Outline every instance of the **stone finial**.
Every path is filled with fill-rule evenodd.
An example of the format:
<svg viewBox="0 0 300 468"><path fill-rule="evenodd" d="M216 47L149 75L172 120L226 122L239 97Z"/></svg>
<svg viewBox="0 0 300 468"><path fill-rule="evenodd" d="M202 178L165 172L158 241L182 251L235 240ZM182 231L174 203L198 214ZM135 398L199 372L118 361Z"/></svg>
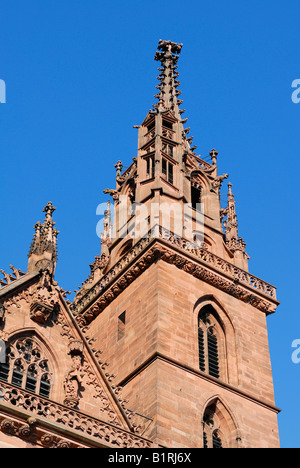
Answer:
<svg viewBox="0 0 300 468"><path fill-rule="evenodd" d="M224 220L224 225L226 236L226 240L231 242L233 239L237 240L238 238L238 225L236 212L235 205L235 201L234 196L232 192L232 184L228 182L228 205L226 209L222 210L222 215L223 219L227 218L225 222Z"/></svg>
<svg viewBox="0 0 300 468"><path fill-rule="evenodd" d="M214 149L212 149L210 153L211 158L213 165L216 165L217 163L217 157L219 153Z"/></svg>
<svg viewBox="0 0 300 468"><path fill-rule="evenodd" d="M171 60L175 63L176 63L178 59L178 55L179 55L183 46L183 44L175 43L171 41L159 40L158 48L159 52L156 52L155 59L155 60L163 62L163 61L167 59Z"/></svg>
<svg viewBox="0 0 300 468"><path fill-rule="evenodd" d="M56 210L55 206L54 208L52 202L48 202L48 203L44 209L43 208L43 212L47 213L46 214L46 219L52 219L52 214L53 216L54 211L57 211Z"/></svg>
<svg viewBox="0 0 300 468"><path fill-rule="evenodd" d="M123 167L123 163L120 161L118 161L114 167L115 167L116 171L117 175L116 173L117 178L121 176Z"/></svg>

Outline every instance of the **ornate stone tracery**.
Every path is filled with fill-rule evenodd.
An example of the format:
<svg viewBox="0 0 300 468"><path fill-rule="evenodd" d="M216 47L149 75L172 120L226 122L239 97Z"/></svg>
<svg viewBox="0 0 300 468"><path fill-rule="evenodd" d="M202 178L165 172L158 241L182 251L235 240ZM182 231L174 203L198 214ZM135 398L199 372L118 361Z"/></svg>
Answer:
<svg viewBox="0 0 300 468"><path fill-rule="evenodd" d="M6 363L0 364L1 378L17 386L28 390L34 393L49 397L50 393L52 379L53 375L49 368L48 360L45 356L39 344L31 337L23 337L9 342L6 349Z"/></svg>
<svg viewBox="0 0 300 468"><path fill-rule="evenodd" d="M2 400L9 406L25 412L37 417L42 425L43 419L57 423L57 430L73 429L77 435L77 440L80 440L80 434L91 439L90 444L99 442L108 447L133 448L151 448L153 443L137 435L95 418L87 416L75 410L70 410L61 405L39 397L34 397L20 389L14 388L0 381L0 392ZM9 433L20 437L19 430L20 425L8 418L0 423L2 431ZM54 444L53 448L57 447L57 441L64 439L55 434L50 434L46 432L43 436L42 444L46 446L51 446ZM27 433L28 435L28 429L26 425Z"/></svg>

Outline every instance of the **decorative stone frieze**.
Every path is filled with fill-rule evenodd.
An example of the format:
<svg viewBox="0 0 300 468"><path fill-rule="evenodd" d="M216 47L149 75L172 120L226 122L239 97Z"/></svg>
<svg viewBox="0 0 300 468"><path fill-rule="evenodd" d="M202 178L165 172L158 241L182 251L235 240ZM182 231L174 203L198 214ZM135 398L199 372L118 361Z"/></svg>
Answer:
<svg viewBox="0 0 300 468"><path fill-rule="evenodd" d="M142 239L123 257L80 301L71 307L79 324L84 327L89 323L132 282L155 261L159 259L170 263L192 275L234 296L268 314L275 312L278 305L276 297L276 288L208 251L202 248L193 248L192 244L181 238L177 238L171 233L160 227L158 239L149 237Z"/></svg>

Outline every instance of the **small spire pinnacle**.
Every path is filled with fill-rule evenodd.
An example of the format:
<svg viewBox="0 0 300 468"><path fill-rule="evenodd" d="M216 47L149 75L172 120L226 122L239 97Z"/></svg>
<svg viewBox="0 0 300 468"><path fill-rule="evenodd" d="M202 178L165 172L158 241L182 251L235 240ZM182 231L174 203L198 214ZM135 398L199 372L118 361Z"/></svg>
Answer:
<svg viewBox="0 0 300 468"><path fill-rule="evenodd" d="M159 68L160 74L158 77L160 83L156 88L160 91L156 96L159 102L153 106L157 110L160 112L167 110L171 110L179 119L181 114L178 106L184 101L177 99L182 92L176 88L181 84L176 78L180 75L174 70L178 67L175 66L177 62L183 45L168 41L159 40L158 49L154 58L154 59L161 62L162 67Z"/></svg>
<svg viewBox="0 0 300 468"><path fill-rule="evenodd" d="M238 223L236 211L236 204L234 195L232 189L232 185L229 181L228 186L228 205L226 209L221 211L222 218L227 217L227 221L223 221L225 230L226 238L226 245L233 253L241 251L246 260L249 259L245 249L246 248L246 244L243 239L239 237L238 230Z"/></svg>
<svg viewBox="0 0 300 468"><path fill-rule="evenodd" d="M218 164L217 163L217 157L219 153L214 149L212 149L210 153L211 158L213 166L214 165Z"/></svg>
<svg viewBox="0 0 300 468"><path fill-rule="evenodd" d="M112 228L111 215L111 203L109 200L107 203L107 209L104 214L104 228L103 232L101 236L101 244L103 245L107 245L111 243Z"/></svg>
<svg viewBox="0 0 300 468"><path fill-rule="evenodd" d="M45 218L43 223L37 222L34 227L35 233L29 252L28 273L45 267L46 266L54 273L57 260L57 239L59 232L54 226L55 226L52 216L56 209L50 201L43 210L45 214Z"/></svg>
<svg viewBox="0 0 300 468"><path fill-rule="evenodd" d="M238 238L238 224L236 211L235 206L235 199L232 190L232 185L229 181L228 186L228 206L227 217L226 232L228 241L231 241L233 239L237 240Z"/></svg>
<svg viewBox="0 0 300 468"><path fill-rule="evenodd" d="M116 176L117 178L121 176L123 167L123 163L119 160L114 167L115 167L116 171Z"/></svg>

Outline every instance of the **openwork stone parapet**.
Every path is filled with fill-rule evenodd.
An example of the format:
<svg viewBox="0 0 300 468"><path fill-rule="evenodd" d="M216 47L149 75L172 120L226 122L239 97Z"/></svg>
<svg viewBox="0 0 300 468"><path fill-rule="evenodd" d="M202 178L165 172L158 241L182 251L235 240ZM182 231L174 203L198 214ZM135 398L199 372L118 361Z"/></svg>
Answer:
<svg viewBox="0 0 300 468"><path fill-rule="evenodd" d="M72 307L72 311L76 317L79 324L84 326L91 322L95 317L144 271L159 259L169 263L206 282L257 308L267 314L274 313L279 303L276 298L276 288L271 285L213 254L204 248L195 249L191 243L159 228L157 238L149 237L141 239L101 280Z"/></svg>
<svg viewBox="0 0 300 468"><path fill-rule="evenodd" d="M89 439L91 445L99 443L106 447L135 448L151 448L153 443L135 434L114 426L95 418L86 415L75 410L71 410L64 406L22 390L11 385L1 382L0 387L0 413L9 410L18 414L23 413L26 417L28 422L32 421L41 425L51 424L51 428L55 428L57 434L71 431L73 436L78 436L78 440L86 440L88 445ZM9 419L0 416L1 423L0 428L3 432L23 438L28 438L31 434L33 424L27 424L17 425ZM54 434L44 435L41 441L41 445L61 448L72 448L70 442L59 440ZM29 413L32 417L28 420Z"/></svg>

